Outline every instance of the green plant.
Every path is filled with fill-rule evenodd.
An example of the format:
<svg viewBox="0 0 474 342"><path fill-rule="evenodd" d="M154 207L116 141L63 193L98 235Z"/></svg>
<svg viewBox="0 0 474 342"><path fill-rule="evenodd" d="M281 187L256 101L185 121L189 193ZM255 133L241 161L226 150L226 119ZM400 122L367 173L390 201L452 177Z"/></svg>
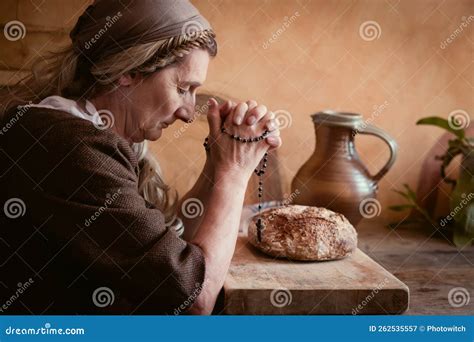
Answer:
<svg viewBox="0 0 474 342"><path fill-rule="evenodd" d="M416 193L410 188L408 184L404 184L405 191L394 189L393 191L397 193L401 196L407 200L407 203L398 205L389 206L389 209L395 211L400 212L408 209L416 212L420 214L419 217L408 217L398 222L389 224L389 228L396 228L397 226L410 224L424 222L428 222L432 224L436 229L439 229L437 222L433 219L425 209L420 206L417 199Z"/></svg>
<svg viewBox="0 0 474 342"><path fill-rule="evenodd" d="M414 218L410 217L396 223L389 224L390 227L394 228L400 225L414 223L422 221L428 222L436 229L446 229L448 226L453 228L453 241L457 247L462 247L474 242L474 204L469 203L474 196L474 152L474 138L466 137L465 129L456 122L456 117L451 117L447 120L440 117L428 117L419 120L416 125L430 125L442 128L453 134L454 138L449 141L447 151L441 156L435 156L436 159L441 160L440 173L444 181L452 185L453 189L450 196L450 205L451 211L449 215L439 221L435 220L420 204L417 199L415 192L406 184L404 184L404 191L393 190L406 199L407 203L388 207L394 211L403 211L408 209L417 212L419 215ZM460 176L457 180L446 177L446 169L453 159L458 155L462 155L462 159Z"/></svg>

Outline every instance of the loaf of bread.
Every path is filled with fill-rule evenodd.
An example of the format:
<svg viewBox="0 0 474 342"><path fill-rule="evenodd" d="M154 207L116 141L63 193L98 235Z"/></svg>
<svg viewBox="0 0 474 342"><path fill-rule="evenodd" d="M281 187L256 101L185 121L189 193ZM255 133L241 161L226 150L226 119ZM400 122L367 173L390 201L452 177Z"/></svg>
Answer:
<svg viewBox="0 0 474 342"><path fill-rule="evenodd" d="M339 259L350 255L357 247L357 234L355 229L343 215L324 208L298 205L290 205L283 207L264 210L260 216L264 227L261 234L261 241L259 241L257 233L257 226L258 215L252 218L248 231L249 242L259 250L271 256L299 260L314 261Z"/></svg>

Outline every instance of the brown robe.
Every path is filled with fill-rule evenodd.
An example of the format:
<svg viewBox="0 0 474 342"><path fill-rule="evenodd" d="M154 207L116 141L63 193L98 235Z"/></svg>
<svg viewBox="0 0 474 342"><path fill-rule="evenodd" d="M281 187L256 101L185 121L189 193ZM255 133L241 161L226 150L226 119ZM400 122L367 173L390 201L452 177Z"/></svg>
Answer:
<svg viewBox="0 0 474 342"><path fill-rule="evenodd" d="M100 130L90 122L61 111L30 107L23 115L16 108L5 116L0 128L0 314L171 314L184 313L198 295L204 280L205 264L202 249L178 237L174 231L166 229L162 213L144 200L138 192L137 158L127 141L110 130ZM33 282L25 290L24 285L31 278ZM105 286L109 294L99 295Z"/></svg>

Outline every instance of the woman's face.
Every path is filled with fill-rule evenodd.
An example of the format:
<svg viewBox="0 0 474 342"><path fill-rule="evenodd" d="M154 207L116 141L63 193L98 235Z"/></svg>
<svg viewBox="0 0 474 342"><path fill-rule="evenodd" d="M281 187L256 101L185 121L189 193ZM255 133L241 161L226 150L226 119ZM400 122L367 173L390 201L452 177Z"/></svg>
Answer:
<svg viewBox="0 0 474 342"><path fill-rule="evenodd" d="M205 82L210 57L208 52L203 49L196 49L187 55L178 63L167 67L147 77L139 76L123 76L120 80L121 87L118 94L122 94L122 106L125 110L125 120L121 129L128 139L136 143L146 140L156 140L162 135L162 130L170 125L176 120L188 121L194 117L196 89Z"/></svg>

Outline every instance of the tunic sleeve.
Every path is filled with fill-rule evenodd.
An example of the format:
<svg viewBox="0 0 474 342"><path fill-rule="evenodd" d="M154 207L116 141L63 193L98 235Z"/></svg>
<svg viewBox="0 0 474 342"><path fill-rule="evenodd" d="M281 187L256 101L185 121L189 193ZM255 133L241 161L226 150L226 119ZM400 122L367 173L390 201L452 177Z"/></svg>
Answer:
<svg viewBox="0 0 474 342"><path fill-rule="evenodd" d="M205 265L202 249L179 238L174 230L166 229L163 215L159 210L149 207L138 192L137 160L128 143L111 131L102 131L89 124L71 118L55 125L41 139L40 144L35 144L33 155L30 150L22 160L24 169L33 180L16 189L24 199L32 222L38 225L45 223L41 230L47 239L49 247L56 252L51 257L51 264L44 267L64 267L68 278L63 286L72 288L86 284L84 300L95 304L94 309L102 307L92 300L94 289L107 288L113 297L113 303L103 310L128 314L139 313L170 314L184 313L192 304L201 291L205 273Z"/></svg>

